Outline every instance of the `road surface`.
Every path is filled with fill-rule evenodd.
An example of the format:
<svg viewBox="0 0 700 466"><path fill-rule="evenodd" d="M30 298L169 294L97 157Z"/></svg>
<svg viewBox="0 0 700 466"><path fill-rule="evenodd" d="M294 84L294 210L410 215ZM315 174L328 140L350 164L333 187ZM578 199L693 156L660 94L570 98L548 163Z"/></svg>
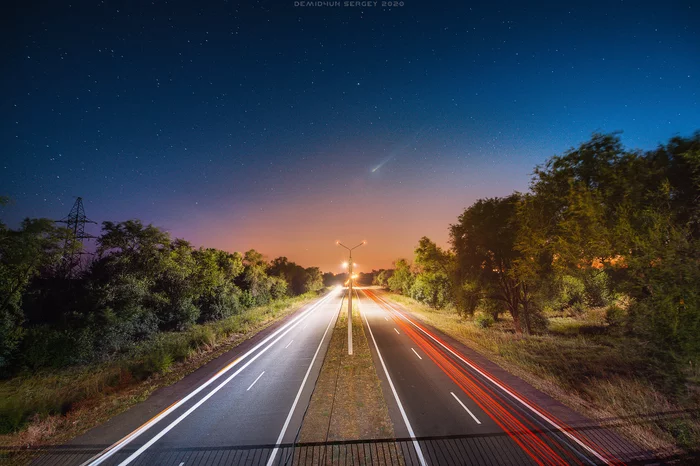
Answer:
<svg viewBox="0 0 700 466"><path fill-rule="evenodd" d="M320 445L294 445L346 293L340 287L282 320L170 387L159 390L147 400L73 441L70 445L39 456L33 464L108 465L198 465L365 464L436 465L621 464L621 460L647 463L648 456L613 434L598 427L457 342L416 320L409 312L386 300L386 294L376 289L357 289L357 302L397 438L374 441L363 440Z"/></svg>
<svg viewBox="0 0 700 466"><path fill-rule="evenodd" d="M491 464L495 465L556 464L622 464L619 458L640 461L647 456L611 432L603 430L484 359L462 345L420 322L393 302L387 301L384 293L375 289L358 289L359 300L365 326L397 436L420 439L412 443L416 454L411 458L414 464Z"/></svg>
<svg viewBox="0 0 700 466"><path fill-rule="evenodd" d="M155 394L153 398L161 398L160 403L173 403L151 418L153 400L137 406L75 440L68 451L75 454L75 449L85 449L84 455L50 455L40 458L36 463L57 465L64 458L66 464L106 465L201 464L219 456L222 463L283 464L289 452L274 447L295 441L327 348L343 297L342 289L337 288L298 312L225 355L224 359L211 364L172 387L169 394ZM95 454L96 446L105 446L100 452Z"/></svg>

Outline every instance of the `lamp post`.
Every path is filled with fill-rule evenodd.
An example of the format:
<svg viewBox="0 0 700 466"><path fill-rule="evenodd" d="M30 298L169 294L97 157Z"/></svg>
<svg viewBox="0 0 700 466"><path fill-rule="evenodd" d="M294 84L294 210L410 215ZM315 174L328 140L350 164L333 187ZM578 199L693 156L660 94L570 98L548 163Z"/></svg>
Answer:
<svg viewBox="0 0 700 466"><path fill-rule="evenodd" d="M348 307L348 354L353 355L352 335L352 304L353 282L353 270L352 251L357 248L367 243L363 241L359 244L351 248L344 245L339 241L335 243L349 251L348 272L349 270L349 284Z"/></svg>

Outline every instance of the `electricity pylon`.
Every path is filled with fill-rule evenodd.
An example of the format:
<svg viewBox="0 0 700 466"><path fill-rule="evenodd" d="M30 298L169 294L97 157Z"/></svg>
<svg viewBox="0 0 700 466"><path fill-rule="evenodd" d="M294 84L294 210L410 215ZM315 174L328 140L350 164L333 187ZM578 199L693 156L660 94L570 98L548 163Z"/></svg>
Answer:
<svg viewBox="0 0 700 466"><path fill-rule="evenodd" d="M84 250L83 246L84 240L94 238L94 236L85 233L85 225L89 223L96 224L96 222L90 220L86 217L83 205L82 198L78 196L69 214L65 217L57 222L66 224L68 231L64 244L63 262L62 266L65 278L66 277L71 279L76 268L80 263L81 256L87 254Z"/></svg>

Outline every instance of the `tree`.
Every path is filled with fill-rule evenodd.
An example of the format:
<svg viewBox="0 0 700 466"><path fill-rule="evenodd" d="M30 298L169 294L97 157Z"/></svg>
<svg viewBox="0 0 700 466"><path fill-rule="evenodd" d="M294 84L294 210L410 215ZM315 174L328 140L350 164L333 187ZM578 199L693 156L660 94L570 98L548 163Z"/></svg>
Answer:
<svg viewBox="0 0 700 466"><path fill-rule="evenodd" d="M380 269L374 276L372 284L378 286L380 286L384 288L388 288L388 282L389 278L393 275L393 269Z"/></svg>
<svg viewBox="0 0 700 466"><path fill-rule="evenodd" d="M307 275L306 288L306 292L315 292L321 290L323 287L323 278L321 270L317 267L309 267L305 269Z"/></svg>
<svg viewBox="0 0 700 466"><path fill-rule="evenodd" d="M531 317L535 311L532 294L532 284L526 281L519 273L517 262L523 257L516 247L518 228L518 219L517 214L522 195L515 193L507 197L479 200L460 215L458 223L450 226L451 242L456 255L460 291L463 295L458 302L462 305L469 305L463 311L471 313L482 300L495 300L503 303L512 316L517 333L531 333Z"/></svg>
<svg viewBox="0 0 700 466"><path fill-rule="evenodd" d="M304 268L293 262L288 261L287 257L278 257L271 262L268 272L270 276L278 277L286 281L289 291L294 295L300 295L312 291L319 291L323 286L323 278L320 270L316 267Z"/></svg>
<svg viewBox="0 0 700 466"><path fill-rule="evenodd" d="M22 325L25 319L22 303L23 294L32 279L38 275L45 268L55 266L60 260L62 251L61 245L66 233L64 229L56 227L52 221L47 219L25 219L18 230L9 229L0 221L0 371L7 368L22 337L23 332Z"/></svg>
<svg viewBox="0 0 700 466"><path fill-rule="evenodd" d="M394 272L391 277L387 281L387 285L391 291L400 293L409 296L412 285L413 287L414 278L412 273L410 264L404 259L398 259L394 264Z"/></svg>
<svg viewBox="0 0 700 466"><path fill-rule="evenodd" d="M411 291L412 297L435 308L441 308L453 301L453 285L455 272L454 255L448 251L444 251L427 237L422 237L415 251L415 258L414 265L416 278Z"/></svg>

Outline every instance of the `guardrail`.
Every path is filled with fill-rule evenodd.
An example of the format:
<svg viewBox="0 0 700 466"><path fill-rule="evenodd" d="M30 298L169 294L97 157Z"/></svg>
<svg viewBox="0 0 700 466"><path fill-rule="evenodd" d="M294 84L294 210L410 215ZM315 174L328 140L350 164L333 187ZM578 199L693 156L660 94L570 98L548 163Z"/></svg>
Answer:
<svg viewBox="0 0 700 466"><path fill-rule="evenodd" d="M181 447L164 445L154 446L129 464L136 465L214 466L227 465L266 466L275 450L273 465L299 465L318 466L335 465L420 466L421 462L416 452L417 443L428 465L515 465L536 464L534 460L526 455L506 434L479 434L459 436L429 437L414 439L386 439L287 444L279 445L254 445L211 447ZM98 445L89 446L68 445L28 448L0 447L0 464L5 465L61 466L82 465L103 451L108 446ZM696 464L700 457L696 455L669 455L640 451L617 452L621 460L630 465L683 464ZM103 463L107 465L118 465L139 447L126 447ZM572 464L588 463L573 450L568 458Z"/></svg>

